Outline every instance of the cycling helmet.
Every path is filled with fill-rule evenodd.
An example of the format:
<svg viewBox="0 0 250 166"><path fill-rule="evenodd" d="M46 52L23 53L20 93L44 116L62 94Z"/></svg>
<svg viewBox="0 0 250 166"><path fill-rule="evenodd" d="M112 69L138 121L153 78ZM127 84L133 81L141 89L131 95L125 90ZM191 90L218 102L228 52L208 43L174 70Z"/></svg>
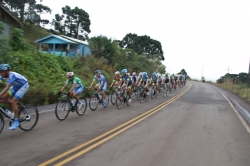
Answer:
<svg viewBox="0 0 250 166"><path fill-rule="evenodd" d="M143 72L142 75L142 76L146 77L147 76L147 72Z"/></svg>
<svg viewBox="0 0 250 166"><path fill-rule="evenodd" d="M152 76L157 76L157 73L155 72L153 72Z"/></svg>
<svg viewBox="0 0 250 166"><path fill-rule="evenodd" d="M0 67L0 71L6 71L10 69L10 65L8 64L1 64Z"/></svg>
<svg viewBox="0 0 250 166"><path fill-rule="evenodd" d="M115 75L119 75L120 73L121 72L117 71L116 70Z"/></svg>
<svg viewBox="0 0 250 166"><path fill-rule="evenodd" d="M136 74L136 72L133 72L132 75L135 76Z"/></svg>
<svg viewBox="0 0 250 166"><path fill-rule="evenodd" d="M127 69L124 69L120 72L123 74L127 73Z"/></svg>
<svg viewBox="0 0 250 166"><path fill-rule="evenodd" d="M163 75L162 73L162 77L165 77L164 73Z"/></svg>
<svg viewBox="0 0 250 166"><path fill-rule="evenodd" d="M130 77L130 73L126 73L129 75Z"/></svg>
<svg viewBox="0 0 250 166"><path fill-rule="evenodd" d="M100 74L102 72L99 70L95 70L95 74Z"/></svg>
<svg viewBox="0 0 250 166"><path fill-rule="evenodd" d="M141 73L140 71L139 76L142 76L142 72Z"/></svg>
<svg viewBox="0 0 250 166"><path fill-rule="evenodd" d="M74 72L67 72L66 76L69 77L70 77L74 76Z"/></svg>

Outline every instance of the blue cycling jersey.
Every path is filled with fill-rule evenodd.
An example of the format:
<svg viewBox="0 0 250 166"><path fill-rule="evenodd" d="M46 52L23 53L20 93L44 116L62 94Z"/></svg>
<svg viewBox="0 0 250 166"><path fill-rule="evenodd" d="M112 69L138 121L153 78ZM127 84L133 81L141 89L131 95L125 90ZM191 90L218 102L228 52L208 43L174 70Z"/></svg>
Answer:
<svg viewBox="0 0 250 166"><path fill-rule="evenodd" d="M144 76L143 75L142 80L145 84L149 79L149 77L147 75L146 77Z"/></svg>
<svg viewBox="0 0 250 166"><path fill-rule="evenodd" d="M0 80L7 81L7 83L12 85L15 90L16 90L20 89L23 85L27 83L27 79L23 76L21 74L14 72L9 72L9 77L7 78L0 77Z"/></svg>
<svg viewBox="0 0 250 166"><path fill-rule="evenodd" d="M127 73L126 75L122 75L121 80L123 80L124 83L130 82L128 83L132 82L132 81L129 75Z"/></svg>
<svg viewBox="0 0 250 166"><path fill-rule="evenodd" d="M94 82L95 80L98 81L101 85L102 81L104 85L105 82L106 84L106 80L104 76L102 75L101 74L99 78L95 76L94 77Z"/></svg>
<svg viewBox="0 0 250 166"><path fill-rule="evenodd" d="M151 79L152 79L154 83L156 83L158 78L156 77L158 76L152 76Z"/></svg>

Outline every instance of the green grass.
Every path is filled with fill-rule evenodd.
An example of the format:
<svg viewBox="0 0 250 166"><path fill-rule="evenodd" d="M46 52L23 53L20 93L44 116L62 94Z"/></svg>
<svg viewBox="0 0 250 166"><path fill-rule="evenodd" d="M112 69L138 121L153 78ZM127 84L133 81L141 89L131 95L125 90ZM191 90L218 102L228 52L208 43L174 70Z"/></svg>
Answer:
<svg viewBox="0 0 250 166"><path fill-rule="evenodd" d="M250 102L250 88L247 87L247 84L234 84L230 82L226 82L221 84L217 83L212 83L215 85L219 87L229 91L237 95L243 99L244 99L249 102Z"/></svg>
<svg viewBox="0 0 250 166"><path fill-rule="evenodd" d="M29 44L30 42L30 44L35 46L38 50L39 46L40 45L34 42L39 39L40 39L49 35L51 35L51 33L49 32L47 32L47 30L41 27L39 27L34 25L30 26L32 27L26 26L23 28L24 32L24 37Z"/></svg>

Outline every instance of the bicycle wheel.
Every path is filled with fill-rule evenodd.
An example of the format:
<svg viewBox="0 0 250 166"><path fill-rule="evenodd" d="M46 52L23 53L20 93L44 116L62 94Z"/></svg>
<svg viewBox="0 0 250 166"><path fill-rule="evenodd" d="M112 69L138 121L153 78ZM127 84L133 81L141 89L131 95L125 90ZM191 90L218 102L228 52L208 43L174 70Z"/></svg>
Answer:
<svg viewBox="0 0 250 166"><path fill-rule="evenodd" d="M55 109L55 113L56 117L58 120L62 120L66 119L69 113L71 105L69 101L67 100L60 100L57 104Z"/></svg>
<svg viewBox="0 0 250 166"><path fill-rule="evenodd" d="M154 86L151 90L151 99L154 99L156 96Z"/></svg>
<svg viewBox="0 0 250 166"><path fill-rule="evenodd" d="M163 88L163 91L162 91L164 99L167 95L167 89L165 88Z"/></svg>
<svg viewBox="0 0 250 166"><path fill-rule="evenodd" d="M39 113L36 107L32 105L25 105L19 112L19 118L20 124L19 128L24 131L28 131L33 129L36 125L38 121L39 117Z"/></svg>
<svg viewBox="0 0 250 166"><path fill-rule="evenodd" d="M4 118L2 114L0 112L0 133L1 133L4 127Z"/></svg>
<svg viewBox="0 0 250 166"><path fill-rule="evenodd" d="M80 116L81 116L86 112L87 106L87 102L85 98L84 98L82 99L81 99L80 103L78 105L78 110L77 108L76 113Z"/></svg>
<svg viewBox="0 0 250 166"><path fill-rule="evenodd" d="M144 91L142 91L144 90L140 91L139 98L140 103L142 103L144 99Z"/></svg>
<svg viewBox="0 0 250 166"><path fill-rule="evenodd" d="M148 101L149 97L149 95L147 95L147 92L145 93L144 94L145 101Z"/></svg>
<svg viewBox="0 0 250 166"><path fill-rule="evenodd" d="M124 102L123 93L119 93L117 94L117 98L116 105L119 110L120 109L122 108Z"/></svg>
<svg viewBox="0 0 250 166"><path fill-rule="evenodd" d="M116 91L114 91L111 95L111 101L112 105L115 105L117 100L116 93Z"/></svg>
<svg viewBox="0 0 250 166"><path fill-rule="evenodd" d="M95 111L97 108L99 103L97 102L99 102L96 96L96 94L94 94L90 97L89 102L89 106L92 111Z"/></svg>
<svg viewBox="0 0 250 166"><path fill-rule="evenodd" d="M129 102L129 97L130 96L126 95L126 100L125 98L127 106L130 106L131 104L131 102ZM132 96L131 99L132 101Z"/></svg>

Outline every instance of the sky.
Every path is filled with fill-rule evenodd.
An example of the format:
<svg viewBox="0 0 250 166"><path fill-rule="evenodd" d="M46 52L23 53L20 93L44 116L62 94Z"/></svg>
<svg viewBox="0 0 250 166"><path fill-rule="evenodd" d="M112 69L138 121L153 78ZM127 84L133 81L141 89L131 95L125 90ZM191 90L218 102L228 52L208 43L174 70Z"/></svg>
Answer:
<svg viewBox="0 0 250 166"><path fill-rule="evenodd" d="M241 72L248 72L250 57L250 0L104 0L42 0L42 4L50 7L52 10L52 14L41 14L41 18L52 20L55 14L62 14L61 8L67 5L73 8L77 7L82 9L89 14L91 23L90 27L91 31L89 37L103 35L109 38L120 40L128 33L133 33L139 35L146 35L155 40L161 43L165 59L162 63L166 66L166 70L171 73L176 73L184 68L191 78L200 80L202 75L208 80L215 81L228 72L233 74L237 74Z"/></svg>

